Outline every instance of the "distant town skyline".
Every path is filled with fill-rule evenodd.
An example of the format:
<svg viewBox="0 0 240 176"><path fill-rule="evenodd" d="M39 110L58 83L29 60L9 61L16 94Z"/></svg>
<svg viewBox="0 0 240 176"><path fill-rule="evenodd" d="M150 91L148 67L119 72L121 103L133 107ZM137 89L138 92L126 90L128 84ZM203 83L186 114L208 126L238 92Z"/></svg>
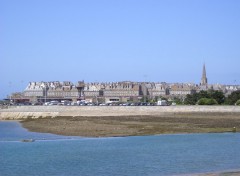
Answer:
<svg viewBox="0 0 240 176"><path fill-rule="evenodd" d="M1 68L0 99L6 98L6 96L13 92L23 91L28 83L32 81L68 81L75 82L83 80L87 82L102 82L133 81L142 82L147 81L152 82L185 83L189 82L197 84L201 82L203 64L205 63L208 81L209 84L217 83L231 85L240 85L240 52L239 48L240 34L240 1L236 0L195 0L152 0L148 1L142 0L123 1L100 0L74 0L70 1L62 0L42 1L18 0L0 1L0 58Z"/></svg>

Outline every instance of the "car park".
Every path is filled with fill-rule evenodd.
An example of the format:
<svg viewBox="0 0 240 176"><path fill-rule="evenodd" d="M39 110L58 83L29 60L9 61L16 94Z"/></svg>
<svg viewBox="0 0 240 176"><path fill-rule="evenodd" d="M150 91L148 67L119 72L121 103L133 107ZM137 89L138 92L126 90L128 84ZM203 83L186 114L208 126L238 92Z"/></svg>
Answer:
<svg viewBox="0 0 240 176"><path fill-rule="evenodd" d="M41 102L36 102L32 103L33 106L37 106L42 105L44 104Z"/></svg>

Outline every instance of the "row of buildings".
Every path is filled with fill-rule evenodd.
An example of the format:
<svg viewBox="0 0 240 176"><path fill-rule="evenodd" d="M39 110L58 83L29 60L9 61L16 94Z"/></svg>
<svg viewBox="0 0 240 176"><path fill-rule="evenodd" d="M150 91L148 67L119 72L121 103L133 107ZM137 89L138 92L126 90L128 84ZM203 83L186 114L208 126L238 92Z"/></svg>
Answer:
<svg viewBox="0 0 240 176"><path fill-rule="evenodd" d="M10 98L17 101L44 102L54 100L69 100L73 101L82 100L86 100L90 102L108 102L117 101L124 102L131 101L136 102L141 100L139 99L156 99L162 97L169 98L173 98L175 97L183 99L185 98L187 94L192 94L199 91L211 89L223 91L227 95L236 90L240 90L240 86L234 85L230 86L217 84L209 85L207 80L206 73L205 65L204 64L202 76L200 84L186 83L167 83L163 82L159 83L153 82L135 82L127 81L117 82L99 83L101 82L85 83L84 81L80 81L75 84L71 82L67 81L61 82L57 81L49 82L30 82L24 91L20 93L13 93Z"/></svg>
<svg viewBox="0 0 240 176"><path fill-rule="evenodd" d="M69 100L73 101L82 100L86 100L90 102L104 102L117 101L124 102L131 101L135 102L139 101L144 98L149 99L156 99L162 97L169 98L173 98L175 97L183 99L185 98L187 94L192 94L199 91L211 89L223 91L225 94L229 94L234 91L240 90L240 86L232 85L234 86L216 84L214 85L201 85L182 83L175 83L171 84L169 83L139 82L135 82L125 81L121 82L101 83L96 82L92 83L85 83L82 81L75 84L68 82L60 82L56 81L54 82L30 82L24 91L20 93L16 93L12 94L11 99L18 101L43 102L54 100Z"/></svg>

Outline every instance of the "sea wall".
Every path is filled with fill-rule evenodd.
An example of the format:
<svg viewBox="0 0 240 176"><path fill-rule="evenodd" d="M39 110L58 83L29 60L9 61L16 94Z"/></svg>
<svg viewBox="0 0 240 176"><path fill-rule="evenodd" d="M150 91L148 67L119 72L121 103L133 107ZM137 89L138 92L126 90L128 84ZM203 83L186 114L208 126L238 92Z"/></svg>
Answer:
<svg viewBox="0 0 240 176"><path fill-rule="evenodd" d="M195 113L193 112L202 113L239 113L240 116L240 106L13 106L6 109L0 109L0 120L7 120L5 119L17 120L25 118L53 117L62 116L120 116L130 116L153 115L163 115L169 113Z"/></svg>

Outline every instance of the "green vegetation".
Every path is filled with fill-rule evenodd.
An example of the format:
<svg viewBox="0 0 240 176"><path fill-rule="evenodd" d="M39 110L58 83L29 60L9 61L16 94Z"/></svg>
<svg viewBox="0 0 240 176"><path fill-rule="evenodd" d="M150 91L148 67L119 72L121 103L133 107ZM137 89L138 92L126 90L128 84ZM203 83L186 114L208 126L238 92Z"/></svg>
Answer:
<svg viewBox="0 0 240 176"><path fill-rule="evenodd" d="M236 103L236 105L240 106L240 98Z"/></svg>
<svg viewBox="0 0 240 176"><path fill-rule="evenodd" d="M217 105L218 104L216 100L212 98L202 98L196 103L199 105Z"/></svg>
<svg viewBox="0 0 240 176"><path fill-rule="evenodd" d="M189 105L193 105L197 104L202 105L208 105L223 104L225 100L225 97L222 91L208 90L210 91L200 91L199 93L195 93L191 95L187 95L184 101L184 104Z"/></svg>
<svg viewBox="0 0 240 176"><path fill-rule="evenodd" d="M236 91L235 91L230 94L227 98L225 104L232 105L234 105L239 99L240 101L240 90Z"/></svg>
<svg viewBox="0 0 240 176"><path fill-rule="evenodd" d="M240 105L240 90L232 92L228 97L225 97L222 91L210 90L208 91L200 91L199 93L195 93L191 95L187 95L184 101L184 104L189 105L197 105L195 104L202 105L217 105L215 104L224 105Z"/></svg>
<svg viewBox="0 0 240 176"><path fill-rule="evenodd" d="M143 96L140 100L140 102L149 102L149 100L147 96Z"/></svg>
<svg viewBox="0 0 240 176"><path fill-rule="evenodd" d="M224 93L221 91L211 89L206 91L201 91L197 93L192 94L188 94L185 99L175 97L170 100L168 100L164 97L158 96L154 97L154 99L150 99L146 96L145 96L139 101L144 102L148 102L153 103L158 101L159 99L166 100L170 103L169 104L173 103L173 102L177 104L178 105L240 105L240 90L232 92L229 96L225 97Z"/></svg>
<svg viewBox="0 0 240 176"><path fill-rule="evenodd" d="M182 99L175 97L174 97L172 101L173 102L177 103L175 104L178 105L183 105L184 103Z"/></svg>

